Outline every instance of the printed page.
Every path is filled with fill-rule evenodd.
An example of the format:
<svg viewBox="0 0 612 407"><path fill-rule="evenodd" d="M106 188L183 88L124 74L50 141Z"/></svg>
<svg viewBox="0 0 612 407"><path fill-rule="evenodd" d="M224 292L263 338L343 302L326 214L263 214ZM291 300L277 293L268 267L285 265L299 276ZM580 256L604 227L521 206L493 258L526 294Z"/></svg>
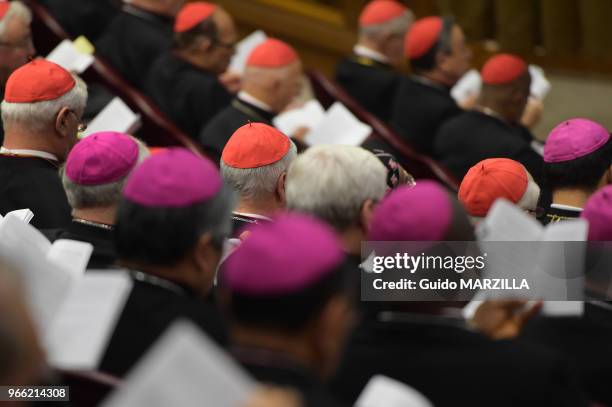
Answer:
<svg viewBox="0 0 612 407"><path fill-rule="evenodd" d="M67 70L74 73L79 74L83 73L94 61L93 55L80 52L71 40L65 39L46 57L47 60L55 63L61 66Z"/></svg>
<svg viewBox="0 0 612 407"><path fill-rule="evenodd" d="M119 97L115 97L88 125L85 135L87 136L100 131L113 131L125 133L130 133L135 131L139 127L140 121L140 116L132 111Z"/></svg>
<svg viewBox="0 0 612 407"><path fill-rule="evenodd" d="M267 35L262 30L257 30L239 42L236 46L236 51L231 60L228 70L238 73L243 73L245 69L248 57L252 50L268 39Z"/></svg>
<svg viewBox="0 0 612 407"><path fill-rule="evenodd" d="M314 99L307 102L302 106L298 108L289 110L282 113L275 117L273 121L275 127L285 134L289 136L293 135L301 126L310 129L316 128L325 116L325 111L319 102L315 99Z"/></svg>
<svg viewBox="0 0 612 407"><path fill-rule="evenodd" d="M355 407L378 407L382 406L389 407L433 407L430 401L417 391L409 386L403 383L388 377L380 375L372 377L362 392L355 404Z"/></svg>
<svg viewBox="0 0 612 407"><path fill-rule="evenodd" d="M336 102L328 109L324 118L319 125L307 134L305 138L305 142L310 145L327 144L337 144L359 146L372 133L372 128L358 120L342 103Z"/></svg>

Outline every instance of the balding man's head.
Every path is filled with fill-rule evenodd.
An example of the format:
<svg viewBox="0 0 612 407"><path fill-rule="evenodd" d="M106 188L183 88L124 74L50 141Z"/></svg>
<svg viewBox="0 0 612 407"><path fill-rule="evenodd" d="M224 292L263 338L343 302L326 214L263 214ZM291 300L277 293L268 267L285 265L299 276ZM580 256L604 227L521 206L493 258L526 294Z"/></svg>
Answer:
<svg viewBox="0 0 612 407"><path fill-rule="evenodd" d="M21 66L27 63L29 58L35 54L30 27L32 16L30 10L19 1L12 1L0 19L0 83L3 88L6 82L12 72Z"/></svg>

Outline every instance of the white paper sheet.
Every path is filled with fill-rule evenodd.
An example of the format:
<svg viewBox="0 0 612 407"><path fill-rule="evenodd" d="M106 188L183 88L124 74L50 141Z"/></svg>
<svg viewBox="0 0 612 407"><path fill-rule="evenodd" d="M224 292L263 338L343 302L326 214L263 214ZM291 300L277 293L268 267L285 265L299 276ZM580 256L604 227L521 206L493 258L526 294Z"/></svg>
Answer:
<svg viewBox="0 0 612 407"><path fill-rule="evenodd" d="M403 383L388 377L380 375L372 377L362 392L355 404L355 407L379 407L383 406L388 407L433 407L433 405L427 398L417 391L409 386Z"/></svg>
<svg viewBox="0 0 612 407"><path fill-rule="evenodd" d="M359 146L372 133L372 128L358 120L342 103L336 101L327 111L323 120L311 131L305 136L305 142L310 145L327 144L337 144Z"/></svg>
<svg viewBox="0 0 612 407"><path fill-rule="evenodd" d="M480 74L476 69L471 69L459 80L451 90L451 95L458 104L474 96L478 96L481 92L482 82Z"/></svg>
<svg viewBox="0 0 612 407"><path fill-rule="evenodd" d="M43 340L47 353L48 362L53 367L57 368L83 370L93 370L97 369L106 347L132 288L132 281L127 273L118 271L102 271L100 272L89 272L77 281L70 291L65 301L60 308Z"/></svg>
<svg viewBox="0 0 612 407"><path fill-rule="evenodd" d="M237 407L245 404L255 388L254 381L229 357L194 325L185 321L178 321L172 325L162 337L129 374L124 385L102 405L106 407L124 407L145 406L149 407L194 406Z"/></svg>
<svg viewBox="0 0 612 407"><path fill-rule="evenodd" d="M532 97L534 97L542 101L544 100L550 91L552 86L550 82L546 77L543 69L536 65L529 65L529 71L531 75L531 87L530 89Z"/></svg>
<svg viewBox="0 0 612 407"><path fill-rule="evenodd" d="M69 71L79 74L83 73L94 61L94 57L88 54L82 53L76 48L71 40L65 39L53 50L49 54L46 59L59 65Z"/></svg>
<svg viewBox="0 0 612 407"><path fill-rule="evenodd" d="M267 40L267 35L261 30L257 30L239 42L236 46L236 51L231 60L228 70L238 73L243 73L245 69L247 59L252 50L260 44Z"/></svg>
<svg viewBox="0 0 612 407"><path fill-rule="evenodd" d="M140 122L140 116L132 111L120 98L115 97L88 125L85 135L86 136L102 131L113 131L125 133L132 133L138 129Z"/></svg>
<svg viewBox="0 0 612 407"><path fill-rule="evenodd" d="M93 245L89 243L74 240L64 239L59 239L52 244L46 256L48 260L63 268L74 276L78 277L83 275L86 269L93 250Z"/></svg>
<svg viewBox="0 0 612 407"><path fill-rule="evenodd" d="M291 136L301 127L306 127L310 129L316 128L325 117L325 111L319 102L315 99L314 99L307 102L301 107L284 112L276 116L273 121L274 126L286 135Z"/></svg>
<svg viewBox="0 0 612 407"><path fill-rule="evenodd" d="M25 223L30 223L30 222L34 216L33 212L29 209L19 209L21 210L16 210L9 212L5 215L5 217L9 216L13 216ZM0 215L0 222L5 218Z"/></svg>

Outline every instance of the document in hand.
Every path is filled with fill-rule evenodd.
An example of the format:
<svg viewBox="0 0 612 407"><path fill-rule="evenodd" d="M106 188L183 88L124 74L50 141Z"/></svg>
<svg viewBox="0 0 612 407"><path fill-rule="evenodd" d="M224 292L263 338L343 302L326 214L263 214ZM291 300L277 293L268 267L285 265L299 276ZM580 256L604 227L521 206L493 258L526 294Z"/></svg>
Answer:
<svg viewBox="0 0 612 407"><path fill-rule="evenodd" d="M76 281L69 291L65 300L60 307L43 339L48 361L51 367L78 370L97 370L110 338L132 288L132 281L128 274L122 271L105 271L89 272Z"/></svg>
<svg viewBox="0 0 612 407"><path fill-rule="evenodd" d="M409 386L403 383L382 375L376 375L370 379L360 395L354 406L357 407L377 407L381 406L390 407L433 407L430 401L417 391Z"/></svg>
<svg viewBox="0 0 612 407"><path fill-rule="evenodd" d="M30 223L31 220L34 216L33 212L29 209L19 209L21 210L16 210L9 212L3 217L0 214L0 223L5 217L12 216L13 216L25 223Z"/></svg>
<svg viewBox="0 0 612 407"><path fill-rule="evenodd" d="M111 101L88 125L85 135L88 136L94 133L102 131L113 131L125 133L133 133L140 127L140 115L135 113L119 98L115 97Z"/></svg>
<svg viewBox="0 0 612 407"><path fill-rule="evenodd" d="M499 199L494 204L485 219L477 226L476 231L482 251L488 253L487 272L499 276L518 276L521 272L536 278L542 298L553 298L557 301L546 301L543 310L544 314L565 315L582 314L583 305L581 301L561 301L563 293L582 291L584 284L583 272L584 268L585 245L578 243L586 241L588 228L587 221L579 219L550 224L545 227L507 200ZM497 242L508 242L503 252ZM565 242L576 242L572 244L562 244Z"/></svg>
<svg viewBox="0 0 612 407"><path fill-rule="evenodd" d="M316 128L324 118L326 113L324 109L316 99L310 100L300 107L288 110L278 115L272 120L275 127L285 134L290 136L294 134L299 128L304 127L311 129Z"/></svg>
<svg viewBox="0 0 612 407"><path fill-rule="evenodd" d="M231 71L242 74L244 71L246 66L246 62L251 51L260 44L266 41L268 37L263 31L257 30L246 37L236 44L235 53L232 58L228 70Z"/></svg>
<svg viewBox="0 0 612 407"><path fill-rule="evenodd" d="M139 406L156 407L179 406L198 406L233 407L245 405L255 388L255 383L240 367L194 325L185 321L179 321L174 323L128 375L123 386L104 403L104 407L124 407Z"/></svg>
<svg viewBox="0 0 612 407"><path fill-rule="evenodd" d="M61 66L67 70L77 74L81 74L94 63L93 52L87 53L85 48L87 47L79 46L78 40L83 41L84 37L80 37L74 42L68 39L63 40L57 47L50 52L46 59Z"/></svg>

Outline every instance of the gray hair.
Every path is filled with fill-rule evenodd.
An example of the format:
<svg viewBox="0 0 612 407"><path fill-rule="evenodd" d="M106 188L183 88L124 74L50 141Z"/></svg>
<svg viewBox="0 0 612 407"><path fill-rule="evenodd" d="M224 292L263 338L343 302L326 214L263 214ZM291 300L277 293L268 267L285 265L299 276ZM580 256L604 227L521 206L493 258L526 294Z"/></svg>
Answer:
<svg viewBox="0 0 612 407"><path fill-rule="evenodd" d="M119 180L111 183L100 185L90 186L77 184L70 180L65 174L65 164L60 170L60 174L63 186L70 206L74 209L92 208L103 207L118 204L121 198L121 193L124 185L131 172L127 174ZM149 150L141 141L134 137L130 137L138 144L138 158L137 163L132 170L140 163L149 156Z"/></svg>
<svg viewBox="0 0 612 407"><path fill-rule="evenodd" d="M7 28L8 23L15 17L22 19L22 21L28 25L30 25L32 18L32 14L28 7L19 1L11 1L9 8L3 19L0 19L0 39L3 39Z"/></svg>
<svg viewBox="0 0 612 407"><path fill-rule="evenodd" d="M387 171L385 167L375 155L363 148L343 145L319 145L309 149L298 157L289 168L286 183L286 196L288 208L311 214L325 221L340 231L344 230L353 224L358 220L363 203L368 200L379 201L384 197L387 189L386 179Z"/></svg>
<svg viewBox="0 0 612 407"><path fill-rule="evenodd" d="M526 190L521 199L517 202L517 206L524 210L529 211L535 211L539 200L541 191L539 186L534 180L531 174L525 169L528 178L528 182Z"/></svg>
<svg viewBox="0 0 612 407"><path fill-rule="evenodd" d="M221 174L224 180L237 191L242 199L252 200L256 201L265 199L275 192L279 177L288 170L289 166L295 159L297 155L297 149L294 143L291 141L290 149L282 159L272 164L260 167L244 169L232 167L228 165L221 159L220 164Z"/></svg>
<svg viewBox="0 0 612 407"><path fill-rule="evenodd" d="M415 20L414 13L410 10L406 10L406 12L399 16L389 21L383 23L364 26L359 27L359 36L377 40L381 35L388 34L393 34L402 35L405 33Z"/></svg>
<svg viewBox="0 0 612 407"><path fill-rule="evenodd" d="M2 119L6 130L7 124L17 124L33 132L45 130L48 126L52 125L58 112L64 107L66 107L80 116L85 108L88 94L85 82L74 74L75 85L70 91L56 99L31 103L11 103L3 100L1 107Z"/></svg>

